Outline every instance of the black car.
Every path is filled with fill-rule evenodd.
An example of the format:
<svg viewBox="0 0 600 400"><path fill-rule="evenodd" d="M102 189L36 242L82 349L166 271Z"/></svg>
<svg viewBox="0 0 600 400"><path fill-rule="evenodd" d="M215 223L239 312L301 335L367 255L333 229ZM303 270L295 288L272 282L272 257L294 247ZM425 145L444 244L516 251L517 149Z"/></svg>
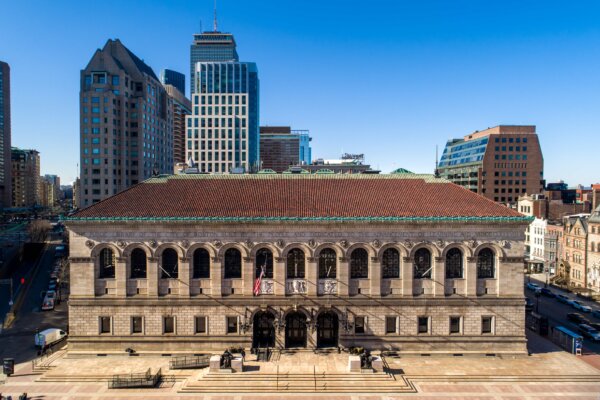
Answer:
<svg viewBox="0 0 600 400"><path fill-rule="evenodd" d="M600 331L600 323L589 323L588 325L599 331Z"/></svg>
<svg viewBox="0 0 600 400"><path fill-rule="evenodd" d="M526 312L529 312L533 311L534 305L534 301L529 298L524 299L526 300L525 308Z"/></svg>
<svg viewBox="0 0 600 400"><path fill-rule="evenodd" d="M547 297L553 298L556 297L555 295L550 289L546 288L541 288L541 294Z"/></svg>
<svg viewBox="0 0 600 400"><path fill-rule="evenodd" d="M590 322L587 318L582 315L578 313L568 313L567 315L567 319L570 321L574 322L576 324L589 324Z"/></svg>

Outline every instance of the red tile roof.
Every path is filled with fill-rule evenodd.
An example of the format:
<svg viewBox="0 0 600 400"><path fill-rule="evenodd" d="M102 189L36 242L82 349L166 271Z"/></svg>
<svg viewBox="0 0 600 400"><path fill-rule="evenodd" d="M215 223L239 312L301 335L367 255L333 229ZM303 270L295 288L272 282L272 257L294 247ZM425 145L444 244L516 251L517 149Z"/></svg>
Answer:
<svg viewBox="0 0 600 400"><path fill-rule="evenodd" d="M523 217L519 213L447 181L425 175L215 175L176 175L150 179L76 213L72 219L117 218L260 218L358 218L387 217L397 218L416 217Z"/></svg>

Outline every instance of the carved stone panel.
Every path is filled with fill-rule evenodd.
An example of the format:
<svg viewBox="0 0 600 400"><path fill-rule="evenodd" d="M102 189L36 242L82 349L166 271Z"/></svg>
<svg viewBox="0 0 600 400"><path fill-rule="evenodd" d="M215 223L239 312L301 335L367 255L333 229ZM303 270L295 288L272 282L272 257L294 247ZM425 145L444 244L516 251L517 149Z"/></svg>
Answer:
<svg viewBox="0 0 600 400"><path fill-rule="evenodd" d="M331 279L319 279L318 284L318 294L326 295L337 294L337 280Z"/></svg>

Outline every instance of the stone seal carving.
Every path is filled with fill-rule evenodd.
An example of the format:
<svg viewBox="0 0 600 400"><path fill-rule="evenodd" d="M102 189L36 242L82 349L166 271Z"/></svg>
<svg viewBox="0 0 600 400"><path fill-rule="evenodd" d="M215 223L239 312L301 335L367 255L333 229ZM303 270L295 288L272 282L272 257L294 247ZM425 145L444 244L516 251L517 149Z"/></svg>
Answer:
<svg viewBox="0 0 600 400"><path fill-rule="evenodd" d="M93 248L95 243L91 240L87 240L85 243L86 246L91 249L92 248Z"/></svg>
<svg viewBox="0 0 600 400"><path fill-rule="evenodd" d="M182 247L186 249L188 248L190 244L188 240L182 240L180 243Z"/></svg>
<svg viewBox="0 0 600 400"><path fill-rule="evenodd" d="M473 239L468 242L470 247L473 248L477 247L478 243L476 240Z"/></svg>
<svg viewBox="0 0 600 400"><path fill-rule="evenodd" d="M308 239L308 244L311 248L315 248L316 246L316 241L314 239L310 239L309 241Z"/></svg>
<svg viewBox="0 0 600 400"><path fill-rule="evenodd" d="M347 248L348 246L349 245L347 240L342 240L339 242L340 244L343 248Z"/></svg>
<svg viewBox="0 0 600 400"><path fill-rule="evenodd" d="M127 244L125 241L121 240L119 240L118 242L117 240L117 245L121 248L125 248Z"/></svg>
<svg viewBox="0 0 600 400"><path fill-rule="evenodd" d="M213 243L216 248L220 248L222 246L222 242L219 240L214 241Z"/></svg>
<svg viewBox="0 0 600 400"><path fill-rule="evenodd" d="M435 242L436 244L440 249L444 248L445 244L445 241L441 239L439 239Z"/></svg>
<svg viewBox="0 0 600 400"><path fill-rule="evenodd" d="M375 248L377 248L381 247L381 242L377 239L375 239L372 243Z"/></svg>
<svg viewBox="0 0 600 400"><path fill-rule="evenodd" d="M285 246L285 242L282 240L280 239L275 242L275 243L278 248L283 248Z"/></svg>
<svg viewBox="0 0 600 400"><path fill-rule="evenodd" d="M244 244L245 244L246 247L250 249L254 246L254 242L253 242L249 239L247 239Z"/></svg>
<svg viewBox="0 0 600 400"><path fill-rule="evenodd" d="M150 247L155 248L158 246L158 242L155 240L153 239L149 241L149 243Z"/></svg>
<svg viewBox="0 0 600 400"><path fill-rule="evenodd" d="M501 242L501 246L504 248L510 249L511 247L511 242L507 240L505 240Z"/></svg>
<svg viewBox="0 0 600 400"><path fill-rule="evenodd" d="M407 248L410 249L414 246L414 243L413 242L409 240L405 240L405 242L404 243Z"/></svg>

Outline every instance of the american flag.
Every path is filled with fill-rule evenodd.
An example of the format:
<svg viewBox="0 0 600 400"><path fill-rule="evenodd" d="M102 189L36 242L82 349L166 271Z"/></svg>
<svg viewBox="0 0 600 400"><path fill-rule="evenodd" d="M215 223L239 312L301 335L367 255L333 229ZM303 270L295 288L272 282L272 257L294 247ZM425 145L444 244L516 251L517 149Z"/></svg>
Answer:
<svg viewBox="0 0 600 400"><path fill-rule="evenodd" d="M261 284L263 276L264 276L265 268L263 265L261 268L261 271L258 277L256 278L253 291L255 296L257 296L260 294L261 290Z"/></svg>

